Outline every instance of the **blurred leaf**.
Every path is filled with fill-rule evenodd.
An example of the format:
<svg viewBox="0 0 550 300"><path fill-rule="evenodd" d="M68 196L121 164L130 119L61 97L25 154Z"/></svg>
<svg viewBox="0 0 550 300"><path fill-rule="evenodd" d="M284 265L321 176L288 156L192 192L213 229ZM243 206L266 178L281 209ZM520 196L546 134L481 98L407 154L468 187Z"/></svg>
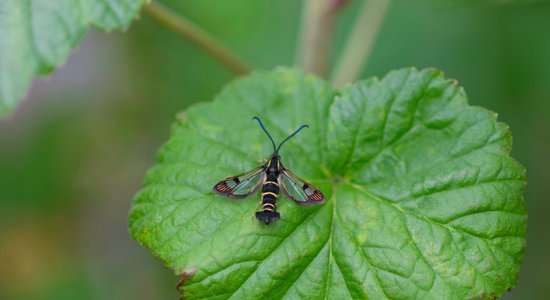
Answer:
<svg viewBox="0 0 550 300"><path fill-rule="evenodd" d="M83 1L61 0L40 0L28 1L6 0L0 2L0 116L6 114L14 108L17 102L24 94L33 76L39 74L47 74L65 61L70 49L75 47L87 29L90 24L104 30L110 30L125 27L135 17L141 6L147 0L87 0Z"/></svg>
<svg viewBox="0 0 550 300"><path fill-rule="evenodd" d="M404 69L392 72L381 80L375 78L353 84L336 93L323 81L294 70L278 69L272 72L258 73L229 84L214 102L195 106L178 118L169 141L160 151L157 164L147 173L144 189L135 197L129 220L131 235L185 278L178 288L190 298L222 297L253 298L438 298L490 298L500 295L516 282L525 247L526 215L523 198L524 169L509 156L511 137L505 124L497 122L495 113L468 105L464 90L435 70ZM323 190L329 200L322 206L300 207L285 199L278 206L282 219L268 227L252 217L259 196L243 200L226 199L213 194L210 187L221 179L255 167L270 152L270 144L250 117L260 115L276 140L280 140L301 124L306 123L311 127L286 145L281 156L285 165Z"/></svg>

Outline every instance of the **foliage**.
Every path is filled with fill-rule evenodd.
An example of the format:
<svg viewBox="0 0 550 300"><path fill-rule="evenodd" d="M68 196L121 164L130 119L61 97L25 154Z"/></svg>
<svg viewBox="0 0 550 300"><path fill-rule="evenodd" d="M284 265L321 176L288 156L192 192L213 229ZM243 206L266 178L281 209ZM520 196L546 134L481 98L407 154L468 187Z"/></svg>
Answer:
<svg viewBox="0 0 550 300"><path fill-rule="evenodd" d="M104 30L111 30L126 27L138 12L145 0L86 0L82 1L62 0L51 1L47 0L30 1L6 0L0 2L0 116L6 114L13 109L25 92L33 76L39 74L47 74L64 62L70 50L75 47L87 30L88 26L93 25Z"/></svg>
<svg viewBox="0 0 550 300"><path fill-rule="evenodd" d="M392 72L381 80L374 78L352 84L336 92L324 81L295 70L277 69L271 72L259 72L231 83L210 103L196 105L177 118L170 140L160 150L157 164L148 172L143 188L134 199L129 220L131 235L184 277L178 288L189 297L292 298L419 298L456 299L497 296L515 285L525 248L526 214L522 194L525 182L524 169L508 155L511 148L511 136L505 124L496 121L496 115L484 109L469 106L463 89L436 70L404 69ZM323 190L328 200L322 206L300 207L285 199L280 200L281 220L266 227L252 217L258 196L236 201L214 195L210 187L220 179L251 169L270 153L270 145L251 117L260 116L277 141L305 122L311 127L287 144L281 154L285 165Z"/></svg>

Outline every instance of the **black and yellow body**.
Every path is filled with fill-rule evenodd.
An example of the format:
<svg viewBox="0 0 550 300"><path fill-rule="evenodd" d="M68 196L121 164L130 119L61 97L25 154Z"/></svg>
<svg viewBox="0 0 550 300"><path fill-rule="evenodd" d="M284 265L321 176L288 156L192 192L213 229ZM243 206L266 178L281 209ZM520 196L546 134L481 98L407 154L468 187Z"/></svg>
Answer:
<svg viewBox="0 0 550 300"><path fill-rule="evenodd" d="M273 220L277 220L280 218L280 214L276 210L276 203L279 196L280 189L279 184L279 177L281 169L280 164L280 159L278 155L273 155L266 165L265 175L262 187L261 200L261 210L255 213L255 215L258 220L268 224Z"/></svg>

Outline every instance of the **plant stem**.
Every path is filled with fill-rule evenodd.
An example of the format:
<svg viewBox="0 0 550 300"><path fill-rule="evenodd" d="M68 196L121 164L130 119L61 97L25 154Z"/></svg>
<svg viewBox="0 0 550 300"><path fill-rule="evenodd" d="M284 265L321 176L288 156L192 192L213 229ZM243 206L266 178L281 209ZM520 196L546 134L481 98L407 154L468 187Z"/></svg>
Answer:
<svg viewBox="0 0 550 300"><path fill-rule="evenodd" d="M364 4L353 26L345 46L337 62L336 68L331 77L332 85L338 88L349 82L357 80L361 72L366 66L375 40L390 3L390 0L367 0Z"/></svg>
<svg viewBox="0 0 550 300"><path fill-rule="evenodd" d="M331 50L333 33L333 29L337 12L349 1L347 0L306 0L303 9L300 44L297 57L300 66L307 72L311 72L325 77L328 73Z"/></svg>
<svg viewBox="0 0 550 300"><path fill-rule="evenodd" d="M183 37L189 40L201 48L224 66L234 73L239 75L248 73L251 71L248 65L238 57L230 51L228 47L206 31L194 23L163 5L157 2L153 2L144 6L144 11L159 23Z"/></svg>

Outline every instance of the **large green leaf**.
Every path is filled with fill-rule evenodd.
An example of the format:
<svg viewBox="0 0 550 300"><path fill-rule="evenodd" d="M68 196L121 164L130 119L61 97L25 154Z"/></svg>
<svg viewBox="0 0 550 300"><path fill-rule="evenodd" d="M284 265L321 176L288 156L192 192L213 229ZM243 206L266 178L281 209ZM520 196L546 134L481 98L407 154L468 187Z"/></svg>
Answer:
<svg viewBox="0 0 550 300"><path fill-rule="evenodd" d="M189 298L209 297L242 299L259 298L373 298L463 299L478 296L492 299L515 285L525 246L526 214L522 193L525 184L524 169L508 155L511 148L511 136L504 124L496 121L496 115L484 109L469 106L463 89L436 70L405 69L392 72L381 80L375 78L353 84L336 93L322 80L295 70L279 69L271 72L257 73L230 83L212 103L197 105L178 117L169 140L160 151L157 164L148 172L143 189L135 197L129 220L131 235L184 277L178 288ZM311 126L286 144L281 154L286 166L323 190L328 200L321 206L300 207L282 196L278 207L282 219L266 227L253 218L259 195L238 201L214 195L210 189L220 179L251 169L270 154L270 144L251 116L260 116L276 140L280 140L304 122Z"/></svg>
<svg viewBox="0 0 550 300"><path fill-rule="evenodd" d="M34 75L48 73L64 62L71 48L75 47L82 37L89 25L93 25L104 30L109 30L126 27L146 0L0 0L0 116L6 114L13 109L17 102L24 94Z"/></svg>

